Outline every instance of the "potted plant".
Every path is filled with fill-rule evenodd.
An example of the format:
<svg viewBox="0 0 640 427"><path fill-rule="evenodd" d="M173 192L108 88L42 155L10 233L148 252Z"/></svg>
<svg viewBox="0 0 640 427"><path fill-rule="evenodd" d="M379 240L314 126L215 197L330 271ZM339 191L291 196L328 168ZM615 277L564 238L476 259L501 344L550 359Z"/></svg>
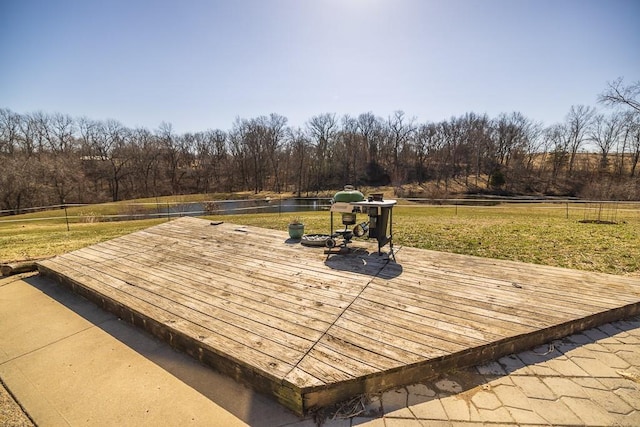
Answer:
<svg viewBox="0 0 640 427"><path fill-rule="evenodd" d="M294 217L291 221L288 226L288 230L290 238L293 239L297 239L295 240L301 239L304 233L304 223L298 217Z"/></svg>

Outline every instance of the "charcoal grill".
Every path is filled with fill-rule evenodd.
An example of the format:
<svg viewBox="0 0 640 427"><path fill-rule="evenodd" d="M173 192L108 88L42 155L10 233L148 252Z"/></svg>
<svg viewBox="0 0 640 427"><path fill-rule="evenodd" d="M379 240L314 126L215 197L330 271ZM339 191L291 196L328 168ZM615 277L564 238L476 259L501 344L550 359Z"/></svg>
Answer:
<svg viewBox="0 0 640 427"><path fill-rule="evenodd" d="M331 230L330 237L326 242L326 254L342 254L350 252L349 245L354 237L364 237L377 240L378 246L378 254L382 256L382 248L389 244L389 255L393 257L393 235L392 216L393 208L396 204L397 200L384 200L383 195L378 193L366 197L352 186L348 185L334 195L330 211ZM334 213L339 213L345 229L334 230ZM368 220L358 223L357 214L367 214Z"/></svg>

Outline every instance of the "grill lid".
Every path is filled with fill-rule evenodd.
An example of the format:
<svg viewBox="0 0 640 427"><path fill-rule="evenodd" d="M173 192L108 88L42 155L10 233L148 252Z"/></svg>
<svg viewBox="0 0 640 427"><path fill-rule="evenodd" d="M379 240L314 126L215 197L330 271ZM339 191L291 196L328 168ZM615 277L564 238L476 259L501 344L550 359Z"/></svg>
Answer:
<svg viewBox="0 0 640 427"><path fill-rule="evenodd" d="M345 203L364 201L364 196L361 192L356 190L352 185L346 185L343 190L336 193L333 198L334 202L347 202Z"/></svg>

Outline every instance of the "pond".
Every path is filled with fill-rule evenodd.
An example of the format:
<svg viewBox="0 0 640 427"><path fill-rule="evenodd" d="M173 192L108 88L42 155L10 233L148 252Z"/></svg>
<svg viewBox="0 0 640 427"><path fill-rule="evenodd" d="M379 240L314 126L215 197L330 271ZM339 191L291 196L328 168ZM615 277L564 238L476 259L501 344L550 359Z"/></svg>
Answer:
<svg viewBox="0 0 640 427"><path fill-rule="evenodd" d="M230 200L199 202L180 204L163 208L159 206L159 210L165 215L178 216L224 215L239 214L262 213L284 213L327 210L330 208L330 198L291 198L289 199L267 199L245 200Z"/></svg>

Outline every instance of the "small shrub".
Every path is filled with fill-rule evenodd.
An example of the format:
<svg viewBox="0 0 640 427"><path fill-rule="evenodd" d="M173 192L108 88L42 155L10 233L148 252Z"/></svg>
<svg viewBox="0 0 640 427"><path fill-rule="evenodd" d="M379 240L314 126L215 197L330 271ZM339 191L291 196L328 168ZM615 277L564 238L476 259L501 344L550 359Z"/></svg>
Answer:
<svg viewBox="0 0 640 427"><path fill-rule="evenodd" d="M502 188L506 183L506 179L504 175L500 170L496 170L490 175L489 180L489 186L493 188Z"/></svg>

